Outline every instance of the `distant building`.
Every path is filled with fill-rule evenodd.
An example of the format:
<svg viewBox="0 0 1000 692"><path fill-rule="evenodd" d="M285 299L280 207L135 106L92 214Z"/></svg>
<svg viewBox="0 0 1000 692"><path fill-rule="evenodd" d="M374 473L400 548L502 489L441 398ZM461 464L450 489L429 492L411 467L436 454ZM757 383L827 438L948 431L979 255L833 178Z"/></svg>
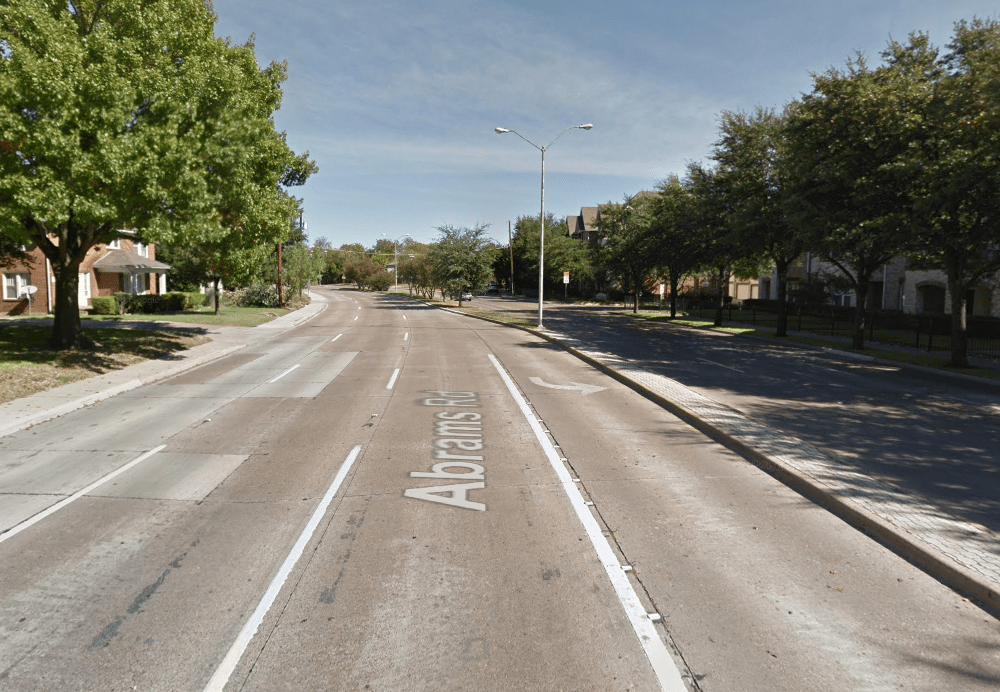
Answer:
<svg viewBox="0 0 1000 692"><path fill-rule="evenodd" d="M896 256L875 273L870 284L866 308L873 310L895 310L909 314L951 314L951 298L947 284L947 277L944 271L915 263L903 256ZM854 291L846 285L841 273L832 263L813 253L806 253L790 266L786 290L792 294L814 281L826 284L833 306L856 307L857 297ZM968 316L1000 317L1000 272L967 291L965 298ZM760 277L760 298L777 299L777 276L773 275Z"/></svg>

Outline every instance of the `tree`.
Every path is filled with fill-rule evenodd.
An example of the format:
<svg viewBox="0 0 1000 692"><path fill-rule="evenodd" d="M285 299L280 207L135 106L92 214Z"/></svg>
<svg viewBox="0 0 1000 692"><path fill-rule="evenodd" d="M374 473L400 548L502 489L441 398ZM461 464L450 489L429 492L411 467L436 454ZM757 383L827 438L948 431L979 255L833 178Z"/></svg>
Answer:
<svg viewBox="0 0 1000 692"><path fill-rule="evenodd" d="M297 243L284 249L282 278L297 295L301 296L302 290L311 282L318 279L325 265L325 258L321 249L309 249L304 243Z"/></svg>
<svg viewBox="0 0 1000 692"><path fill-rule="evenodd" d="M429 247L424 246L424 252L399 260L399 279L409 286L410 296L415 291L420 296L428 299L433 298L433 293L435 289L434 270L431 260Z"/></svg>
<svg viewBox="0 0 1000 692"><path fill-rule="evenodd" d="M788 218L788 184L783 157L786 151L784 132L784 116L776 114L773 109L758 108L752 113L724 111L721 117L720 137L711 156L717 165L715 173L728 198L729 223L737 245L753 264L756 258L774 266L777 277L777 294L778 308L776 336L787 336L787 312L786 287L788 271L793 261L806 250L805 240Z"/></svg>
<svg viewBox="0 0 1000 692"><path fill-rule="evenodd" d="M717 288L717 296L714 326L721 326L728 295L729 280L734 274L739 276L752 275L758 270L753 261L747 259L749 253L744 244L745 239L735 232L733 221L733 206L735 198L731 190L732 181L719 174L718 168L706 168L699 163L691 163L688 167L688 181L693 197L691 226L701 258L699 265L711 273Z"/></svg>
<svg viewBox="0 0 1000 692"><path fill-rule="evenodd" d="M450 225L443 225L438 227L439 236L430 253L430 262L433 267L437 285L445 293L457 295L461 307L463 293L484 290L492 275L492 264L496 247L486 235L488 225L478 224L472 228L456 228Z"/></svg>
<svg viewBox="0 0 1000 692"><path fill-rule="evenodd" d="M270 116L280 97L281 65L258 71L251 46L233 46L213 35L214 15L204 0L148 0L140 4L123 0L3 0L0 4L0 33L4 38L0 66L0 234L16 242L37 244L51 263L56 285L52 347L72 348L90 345L80 327L77 293L79 265L91 246L113 240L122 228L133 228L146 243L201 246L241 230L240 247L270 235L274 216L294 210L275 188L262 193L259 177L248 172L257 164L272 169L276 155L286 164L284 137L274 135ZM287 167L298 170L310 163L304 159Z"/></svg>
<svg viewBox="0 0 1000 692"><path fill-rule="evenodd" d="M546 220L544 284L551 290L563 282L563 272L568 271L573 279L590 280L593 276L593 266L588 245L569 236L565 218L557 219L550 213L546 213ZM505 279L510 277L510 250L513 249L514 271L514 283L522 292L537 287L539 275L538 266L540 235L539 218L534 216L519 216L515 224L511 245L496 255L493 271L495 277Z"/></svg>
<svg viewBox="0 0 1000 692"><path fill-rule="evenodd" d="M949 54L940 59L923 34L911 35L908 44L891 43L884 55L893 69L909 71L933 93L919 137L919 156L910 162L912 175L916 178L913 194L918 245L915 256L945 269L951 304L951 366L968 367L967 343L968 295L978 283L1000 271L1000 162L995 154L1000 148L1000 24L996 19L957 23Z"/></svg>
<svg viewBox="0 0 1000 692"><path fill-rule="evenodd" d="M658 185L659 194L652 209L651 230L655 245L654 251L658 265L666 274L670 289L670 318L676 318L678 288L682 279L704 260L705 243L700 232L695 206L696 202L690 184L685 184L674 174Z"/></svg>
<svg viewBox="0 0 1000 692"><path fill-rule="evenodd" d="M813 76L814 90L789 108L787 131L788 172L790 217L811 248L821 252L849 282L857 297L852 344L855 349L864 348L864 319L869 287L873 274L895 255L907 251L911 241L913 169L908 163L916 150L912 143L919 139L931 90L926 89L926 75L901 63L870 69L860 55L843 71L833 70Z"/></svg>
<svg viewBox="0 0 1000 692"><path fill-rule="evenodd" d="M646 278L658 264L657 247L653 222L653 212L656 196L646 195L625 196L624 202L620 205L609 203L601 206L598 225L606 242L601 252L603 263L622 280L623 287L627 292L630 288L635 297L633 311L637 313L639 302Z"/></svg>
<svg viewBox="0 0 1000 692"><path fill-rule="evenodd" d="M347 259L344 253L338 250L330 248L322 249L314 247L314 250L320 249L322 253L324 265L321 273L321 279L322 283L327 284L339 283L343 276Z"/></svg>

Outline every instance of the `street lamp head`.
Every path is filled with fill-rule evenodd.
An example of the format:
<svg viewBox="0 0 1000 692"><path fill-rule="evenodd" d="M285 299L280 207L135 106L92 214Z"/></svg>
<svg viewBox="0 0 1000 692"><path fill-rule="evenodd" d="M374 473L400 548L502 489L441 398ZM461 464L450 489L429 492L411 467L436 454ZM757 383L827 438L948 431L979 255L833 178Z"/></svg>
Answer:
<svg viewBox="0 0 1000 692"><path fill-rule="evenodd" d="M494 131L498 134L501 134L509 132L509 130L500 127L496 127Z"/></svg>
<svg viewBox="0 0 1000 692"><path fill-rule="evenodd" d="M578 129L588 130L592 129L593 125L591 124L582 124L576 127L580 128Z"/></svg>

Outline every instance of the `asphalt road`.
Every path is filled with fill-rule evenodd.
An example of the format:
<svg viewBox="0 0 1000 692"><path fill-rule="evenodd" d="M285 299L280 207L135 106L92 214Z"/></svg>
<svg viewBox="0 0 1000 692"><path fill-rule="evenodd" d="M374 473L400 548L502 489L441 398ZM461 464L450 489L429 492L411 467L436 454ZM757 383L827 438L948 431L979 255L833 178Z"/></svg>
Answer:
<svg viewBox="0 0 1000 692"><path fill-rule="evenodd" d="M302 326L206 366L0 439L0 688L15 690L661 690L993 690L1000 686L999 622L890 552L625 387L535 336L392 297L331 290L329 308ZM752 372L733 378L749 391ZM718 357L698 345L696 359Z"/></svg>

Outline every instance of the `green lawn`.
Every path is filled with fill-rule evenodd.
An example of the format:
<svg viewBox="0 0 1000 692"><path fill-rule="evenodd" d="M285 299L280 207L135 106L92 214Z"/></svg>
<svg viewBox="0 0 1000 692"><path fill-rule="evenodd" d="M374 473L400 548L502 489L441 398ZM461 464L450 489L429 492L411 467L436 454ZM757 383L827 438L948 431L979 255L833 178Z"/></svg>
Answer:
<svg viewBox="0 0 1000 692"><path fill-rule="evenodd" d="M101 320L146 321L157 322L161 321L218 326L254 327L291 312L289 308L272 308L220 306L220 314L216 315L213 308L206 307L196 310L147 314L109 315L98 315L88 316L82 319Z"/></svg>
<svg viewBox="0 0 1000 692"><path fill-rule="evenodd" d="M44 325L27 325L5 324L0 320L0 403L65 384L187 349L208 341L207 337L163 330L104 328L84 330L96 342L93 350L52 351L47 346L52 328Z"/></svg>

